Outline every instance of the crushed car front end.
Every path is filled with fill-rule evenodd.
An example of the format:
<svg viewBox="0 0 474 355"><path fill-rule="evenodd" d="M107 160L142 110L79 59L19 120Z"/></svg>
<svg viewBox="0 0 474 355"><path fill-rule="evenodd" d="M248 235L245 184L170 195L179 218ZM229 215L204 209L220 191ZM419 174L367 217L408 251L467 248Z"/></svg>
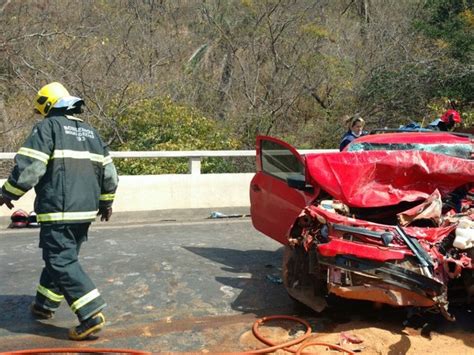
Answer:
<svg viewBox="0 0 474 355"><path fill-rule="evenodd" d="M325 201L319 205L306 207L291 229L285 259L284 282L291 296L314 308L322 309L321 305L326 295L331 294L344 298L372 301L397 306L423 307L438 310L449 319L448 306L448 288L456 281L460 281L466 298L462 301L467 303L474 294L473 264L474 248L464 249L454 246L456 239L466 231L474 232L474 222L464 217L454 217L444 226L431 228L394 226L370 222L346 216L347 209L341 208L342 204ZM319 302L319 306L314 306L314 302ZM315 297L320 299L308 300Z"/></svg>
<svg viewBox="0 0 474 355"><path fill-rule="evenodd" d="M397 306L417 307L441 312L447 319L454 320L448 310L449 302L469 303L474 297L474 240L473 161L421 151L374 152L319 154L306 156L306 164L312 184L321 186L323 193L302 211L290 229L285 251L283 277L285 286L292 297L318 311L324 310L328 294L344 298L370 301Z"/></svg>

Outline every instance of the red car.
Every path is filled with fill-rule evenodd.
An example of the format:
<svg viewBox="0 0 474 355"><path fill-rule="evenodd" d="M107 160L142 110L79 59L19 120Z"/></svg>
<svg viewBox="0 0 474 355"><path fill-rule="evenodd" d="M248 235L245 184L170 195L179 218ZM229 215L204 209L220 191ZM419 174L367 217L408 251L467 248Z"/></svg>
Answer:
<svg viewBox="0 0 474 355"><path fill-rule="evenodd" d="M342 152L321 153L300 155L295 148L280 140L266 136L257 136L257 171L250 185L251 214L254 228L285 245L283 272L284 285L292 297L317 311L327 307L327 296L331 294L344 298L365 300L397 306L411 306L440 311L446 318L453 319L448 310L448 291L459 292L460 299L467 304L474 295L474 160L474 142L472 136L440 132L405 132L368 135L355 140Z"/></svg>

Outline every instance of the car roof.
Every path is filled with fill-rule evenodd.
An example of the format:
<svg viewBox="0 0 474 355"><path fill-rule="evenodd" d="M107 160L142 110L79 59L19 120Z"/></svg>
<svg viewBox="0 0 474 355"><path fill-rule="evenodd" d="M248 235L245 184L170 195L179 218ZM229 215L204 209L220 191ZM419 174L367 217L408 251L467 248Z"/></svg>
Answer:
<svg viewBox="0 0 474 355"><path fill-rule="evenodd" d="M384 133L380 133L377 130L376 133L362 136L351 142L364 143L408 143L431 144L463 144L470 143L473 138L471 135L467 134L449 132L429 131L410 131L396 132L384 131Z"/></svg>

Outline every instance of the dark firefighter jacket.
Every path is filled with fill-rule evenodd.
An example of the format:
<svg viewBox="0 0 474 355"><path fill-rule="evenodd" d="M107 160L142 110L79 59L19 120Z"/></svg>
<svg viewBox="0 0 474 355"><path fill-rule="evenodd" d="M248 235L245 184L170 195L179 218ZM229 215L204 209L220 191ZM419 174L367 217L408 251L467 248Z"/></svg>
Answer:
<svg viewBox="0 0 474 355"><path fill-rule="evenodd" d="M15 157L15 167L2 188L2 195L16 201L34 186L36 194L35 206L38 222L43 223L77 223L90 222L95 219L98 208L112 206L118 182L117 173L107 148L95 129L76 117L70 116L50 116L36 124L24 145L20 148Z"/></svg>

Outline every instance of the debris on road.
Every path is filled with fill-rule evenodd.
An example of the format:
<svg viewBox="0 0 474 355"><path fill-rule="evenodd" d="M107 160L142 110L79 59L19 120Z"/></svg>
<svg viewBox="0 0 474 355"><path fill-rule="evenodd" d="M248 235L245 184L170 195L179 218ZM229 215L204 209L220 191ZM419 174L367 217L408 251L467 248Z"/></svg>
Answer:
<svg viewBox="0 0 474 355"><path fill-rule="evenodd" d="M208 218L210 219L227 218L239 218L250 217L250 215L248 214L225 214L217 211L213 211Z"/></svg>
<svg viewBox="0 0 474 355"><path fill-rule="evenodd" d="M271 282L275 284L282 284L283 282L283 281L281 277L274 275L270 275L270 274L266 276L267 280L269 280Z"/></svg>

